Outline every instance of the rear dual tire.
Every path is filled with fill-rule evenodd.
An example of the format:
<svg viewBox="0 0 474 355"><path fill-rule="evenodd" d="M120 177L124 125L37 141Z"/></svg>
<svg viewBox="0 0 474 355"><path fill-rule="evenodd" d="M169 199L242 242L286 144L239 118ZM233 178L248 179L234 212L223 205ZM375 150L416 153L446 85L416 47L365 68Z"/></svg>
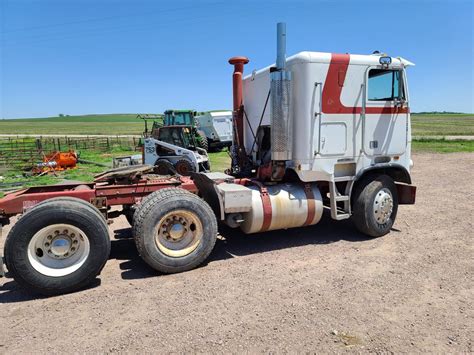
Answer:
<svg viewBox="0 0 474 355"><path fill-rule="evenodd" d="M23 215L13 227L8 236L5 245L5 260L7 268L15 280L24 287L36 293L47 295L54 295L72 292L83 288L92 282L100 272L107 261L110 251L110 242L107 225L104 218L97 209L87 202L73 198L57 198L48 200L37 205Z"/></svg>
<svg viewBox="0 0 474 355"><path fill-rule="evenodd" d="M195 268L207 259L214 247L217 236L217 220L212 210L208 204L197 196L181 188L167 188L157 191L146 197L138 207L134 217L133 232L138 251L143 260L150 266L161 273L174 273L186 271Z"/></svg>

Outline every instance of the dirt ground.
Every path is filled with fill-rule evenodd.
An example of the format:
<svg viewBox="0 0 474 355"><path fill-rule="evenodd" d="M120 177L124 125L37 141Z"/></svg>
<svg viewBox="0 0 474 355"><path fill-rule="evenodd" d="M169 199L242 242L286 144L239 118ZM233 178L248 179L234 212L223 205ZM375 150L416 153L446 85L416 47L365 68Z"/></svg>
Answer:
<svg viewBox="0 0 474 355"><path fill-rule="evenodd" d="M394 230L385 237L371 240L356 232L349 221L332 222L327 214L321 223L313 227L248 236L233 232L224 232L206 266L180 274L160 276L144 264L138 256L125 219L112 224L114 236L110 259L95 285L84 291L58 297L37 299L29 295L10 279L0 279L0 353L23 352L186 352L295 351L334 352L350 351L437 352L473 352L474 325L473 246L474 154L423 154L414 156L413 180L418 187L417 205L401 206Z"/></svg>

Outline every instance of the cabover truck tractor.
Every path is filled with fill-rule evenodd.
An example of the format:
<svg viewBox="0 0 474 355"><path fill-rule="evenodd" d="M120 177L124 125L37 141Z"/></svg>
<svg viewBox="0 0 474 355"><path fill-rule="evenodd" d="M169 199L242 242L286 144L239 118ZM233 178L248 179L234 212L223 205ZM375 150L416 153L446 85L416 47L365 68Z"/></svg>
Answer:
<svg viewBox="0 0 474 355"><path fill-rule="evenodd" d="M131 167L127 174L104 173L95 183L33 187L11 193L0 200L0 221L4 226L13 215L23 214L13 226L5 241L4 258L9 276L28 289L48 295L74 291L87 285L98 275L108 259L110 248L108 221L133 208L132 229L138 252L145 262L160 273L175 273L193 269L206 260L215 246L219 221L246 234L314 225L320 221L325 209L335 221L351 218L360 232L371 237L379 237L389 233L397 215L398 205L415 203L416 189L411 180L411 140L409 98L406 69L413 64L400 57L396 58L381 54L362 55L304 52L285 58L286 27L281 22L277 27L277 54L276 63L243 77L244 65L250 61L245 57L234 57L228 61L234 66L233 81L233 123L234 127L231 168L225 173L194 173L191 177L148 174L148 167ZM110 208L121 205L124 210Z"/></svg>

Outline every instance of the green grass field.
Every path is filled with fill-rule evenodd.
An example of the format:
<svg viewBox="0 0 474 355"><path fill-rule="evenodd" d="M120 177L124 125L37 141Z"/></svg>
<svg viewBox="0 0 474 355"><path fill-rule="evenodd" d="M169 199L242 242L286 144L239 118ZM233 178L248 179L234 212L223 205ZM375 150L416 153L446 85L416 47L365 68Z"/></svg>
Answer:
<svg viewBox="0 0 474 355"><path fill-rule="evenodd" d="M412 120L412 136L445 136L474 135L474 114L414 114L411 116Z"/></svg>
<svg viewBox="0 0 474 355"><path fill-rule="evenodd" d="M141 134L144 129L144 124L143 120L137 118L136 114L105 114L103 115L91 115L58 117L36 118L5 120L0 120L0 134L53 134L96 134L109 135L132 134ZM412 114L412 134L415 136L435 136L458 135L474 135L474 114Z"/></svg>
<svg viewBox="0 0 474 355"><path fill-rule="evenodd" d="M450 141L442 139L420 139L412 142L412 150L415 152L424 152L443 153L466 152L474 152L474 140L450 140Z"/></svg>
<svg viewBox="0 0 474 355"><path fill-rule="evenodd" d="M0 134L51 134L72 135L76 134L107 135L120 135L124 134L129 135L135 134L140 135L144 129L144 123L142 119L137 118L137 114L106 114L100 115L68 116L62 117L32 118L20 119L0 120Z"/></svg>

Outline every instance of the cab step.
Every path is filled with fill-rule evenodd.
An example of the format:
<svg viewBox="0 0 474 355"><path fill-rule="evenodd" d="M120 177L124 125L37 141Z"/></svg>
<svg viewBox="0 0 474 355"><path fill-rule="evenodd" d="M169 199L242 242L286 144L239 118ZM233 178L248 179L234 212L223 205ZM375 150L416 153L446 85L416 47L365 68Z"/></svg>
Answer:
<svg viewBox="0 0 474 355"><path fill-rule="evenodd" d="M343 177L339 177L335 178L331 181L329 181L329 193L330 203L331 217L336 220L342 220L350 218L351 215L350 210L350 196L346 195L342 195L337 189L336 182L347 181L351 184L354 180L354 176L345 176ZM337 206L337 202L344 202L344 211L340 210Z"/></svg>

